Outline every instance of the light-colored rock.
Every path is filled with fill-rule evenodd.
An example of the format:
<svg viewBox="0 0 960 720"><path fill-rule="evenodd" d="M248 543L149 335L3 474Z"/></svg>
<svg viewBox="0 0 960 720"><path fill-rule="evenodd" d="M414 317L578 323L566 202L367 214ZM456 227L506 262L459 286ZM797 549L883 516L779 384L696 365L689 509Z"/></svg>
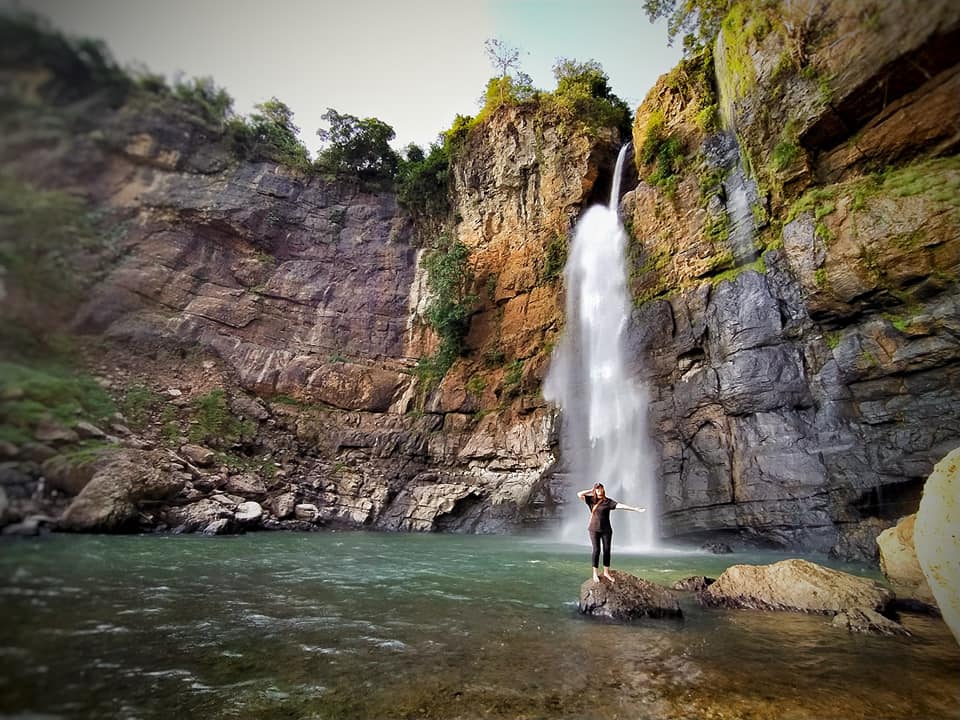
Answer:
<svg viewBox="0 0 960 720"><path fill-rule="evenodd" d="M106 437L106 433L100 428L89 422L81 420L73 424L73 429L78 435L80 439L102 439Z"/></svg>
<svg viewBox="0 0 960 720"><path fill-rule="evenodd" d="M233 526L229 518L221 518L210 523L202 530L202 534L207 535L220 535L231 534Z"/></svg>
<svg viewBox="0 0 960 720"><path fill-rule="evenodd" d="M217 457L216 452L206 447L194 444L186 444L180 447L180 451L183 456L192 463L200 467L208 467L212 466Z"/></svg>
<svg viewBox="0 0 960 720"><path fill-rule="evenodd" d="M312 522L319 516L319 511L316 505L311 503L303 503L301 504L297 504L294 509L294 515L297 520L302 520Z"/></svg>
<svg viewBox="0 0 960 720"><path fill-rule="evenodd" d="M181 390L177 388L171 388L166 389L165 394L172 398L180 398L183 394Z"/></svg>
<svg viewBox="0 0 960 720"><path fill-rule="evenodd" d="M952 451L937 464L925 484L914 528L914 540L917 558L944 619L960 644L960 448Z"/></svg>
<svg viewBox="0 0 960 720"><path fill-rule="evenodd" d="M212 496L211 499L212 500L227 508L234 509L246 500L242 497L226 493L219 493Z"/></svg>
<svg viewBox="0 0 960 720"><path fill-rule="evenodd" d="M668 588L631 574L619 571L610 571L617 582L613 583L603 579L598 582L589 579L581 585L578 605L579 613L619 620L631 620L643 617L658 618L682 618L682 612L676 597Z"/></svg>
<svg viewBox="0 0 960 720"><path fill-rule="evenodd" d="M176 532L199 532L220 520L233 521L233 514L231 510L210 499L205 499L181 507L173 508L167 511L165 522Z"/></svg>
<svg viewBox="0 0 960 720"><path fill-rule="evenodd" d="M235 513L235 520L242 525L253 525L259 522L263 515L263 509L261 505L254 501L248 501L240 504Z"/></svg>
<svg viewBox="0 0 960 720"><path fill-rule="evenodd" d="M898 596L918 599L927 603L935 603L934 598L916 556L914 545L914 533L916 513L901 519L896 526L883 531L876 539L880 554L880 567Z"/></svg>
<svg viewBox="0 0 960 720"><path fill-rule="evenodd" d="M874 581L827 568L805 560L790 559L769 565L734 565L723 572L700 596L703 603L712 606L834 614L851 609L870 609L882 612L894 598L893 592Z"/></svg>
<svg viewBox="0 0 960 720"><path fill-rule="evenodd" d="M124 449L112 451L98 468L94 476L66 510L57 524L61 530L80 532L115 532L134 528L139 516L139 504L144 501L156 501L172 499L183 488L184 482L159 469L163 458L159 454Z"/></svg>
<svg viewBox="0 0 960 720"><path fill-rule="evenodd" d="M227 492L246 497L264 495L267 491L263 481L259 478L248 474L232 475L227 478L224 488Z"/></svg>
<svg viewBox="0 0 960 720"><path fill-rule="evenodd" d="M15 444L5 441L0 441L0 460L16 458L19 452L19 448Z"/></svg>
<svg viewBox="0 0 960 720"><path fill-rule="evenodd" d="M239 415L256 420L265 420L269 418L269 412L260 400L248 396L244 394L237 394L230 397L229 402L230 407L233 412Z"/></svg>
<svg viewBox="0 0 960 720"><path fill-rule="evenodd" d="M296 493L292 492L287 492L273 498L270 502L270 508L275 517L281 519L285 519L293 514L296 506Z"/></svg>

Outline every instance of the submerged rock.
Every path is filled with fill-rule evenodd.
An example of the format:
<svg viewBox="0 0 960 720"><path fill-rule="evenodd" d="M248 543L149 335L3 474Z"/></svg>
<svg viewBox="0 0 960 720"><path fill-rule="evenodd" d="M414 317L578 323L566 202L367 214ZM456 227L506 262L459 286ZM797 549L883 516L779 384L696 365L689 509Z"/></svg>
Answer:
<svg viewBox="0 0 960 720"><path fill-rule="evenodd" d="M700 546L701 551L713 554L730 554L734 552L728 544L720 542L707 542Z"/></svg>
<svg viewBox="0 0 960 720"><path fill-rule="evenodd" d="M851 632L892 636L910 636L911 634L903 625L882 615L876 611L865 608L842 611L836 615L831 624L835 627L845 629Z"/></svg>
<svg viewBox="0 0 960 720"><path fill-rule="evenodd" d="M710 585L715 582L715 579L704 576L694 576L682 579L675 582L671 585L671 589L678 591L690 592L694 592L698 593L703 591Z"/></svg>
<svg viewBox="0 0 960 720"><path fill-rule="evenodd" d="M875 581L830 569L805 560L791 559L764 566L736 565L729 568L698 596L704 605L718 607L778 610L833 614L853 609L867 609L883 612L894 598L894 593Z"/></svg>
<svg viewBox="0 0 960 720"><path fill-rule="evenodd" d="M611 572L617 582L611 583L605 579L595 583L591 578L582 584L578 606L579 612L586 615L603 617L619 620L631 620L643 617L658 618L682 618L682 612L675 596L669 589L658 584L630 574L618 571Z"/></svg>

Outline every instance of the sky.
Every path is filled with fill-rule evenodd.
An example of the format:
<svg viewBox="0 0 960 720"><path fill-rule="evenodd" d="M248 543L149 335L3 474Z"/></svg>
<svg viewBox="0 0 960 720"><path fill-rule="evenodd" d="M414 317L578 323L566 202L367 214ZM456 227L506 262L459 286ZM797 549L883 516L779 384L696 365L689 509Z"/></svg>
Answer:
<svg viewBox="0 0 960 720"><path fill-rule="evenodd" d="M540 90L555 89L552 67L558 58L599 61L609 76L613 90L634 110L659 77L680 61L681 49L667 46L664 22L652 25L642 11L642 0L303 0L270 3L263 0L0 0L4 8L13 6L38 12L65 34L104 39L121 65L141 64L167 78L211 76L233 96L235 111L247 115L257 103L275 97L290 106L303 140L313 155L322 144L315 133L328 106L358 117L376 117L395 128L397 150L412 142L426 147L460 115L476 115L488 79L497 74L483 50L484 40L495 37L521 50L520 67Z"/></svg>

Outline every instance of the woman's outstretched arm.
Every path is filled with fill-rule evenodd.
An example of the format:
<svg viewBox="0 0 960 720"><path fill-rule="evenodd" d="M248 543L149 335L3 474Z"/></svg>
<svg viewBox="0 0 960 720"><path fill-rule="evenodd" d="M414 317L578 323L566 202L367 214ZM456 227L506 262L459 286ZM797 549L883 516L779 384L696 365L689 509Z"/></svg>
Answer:
<svg viewBox="0 0 960 720"><path fill-rule="evenodd" d="M616 509L620 509L625 510L637 512L645 512L647 508L631 506L623 503L618 503Z"/></svg>

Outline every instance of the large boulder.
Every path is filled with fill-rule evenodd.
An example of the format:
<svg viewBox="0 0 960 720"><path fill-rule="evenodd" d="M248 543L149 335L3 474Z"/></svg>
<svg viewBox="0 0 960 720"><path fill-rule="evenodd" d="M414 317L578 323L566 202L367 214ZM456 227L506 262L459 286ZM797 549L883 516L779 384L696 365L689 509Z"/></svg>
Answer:
<svg viewBox="0 0 960 720"><path fill-rule="evenodd" d="M880 553L880 567L898 596L918 599L928 603L935 603L934 598L917 558L914 546L914 533L916 513L901 519L895 527L887 529L876 538Z"/></svg>
<svg viewBox="0 0 960 720"><path fill-rule="evenodd" d="M221 503L211 499L204 499L190 504L168 510L165 519L168 526L176 533L182 533L201 532L214 523L223 519L233 521L233 511Z"/></svg>
<svg viewBox="0 0 960 720"><path fill-rule="evenodd" d="M227 480L223 488L228 492L244 497L253 496L261 496L266 494L267 490L263 481L259 478L250 474L231 475Z"/></svg>
<svg viewBox="0 0 960 720"><path fill-rule="evenodd" d="M235 513L235 520L240 524L246 526L251 526L259 523L263 515L263 509L261 505L254 501L248 501L240 504Z"/></svg>
<svg viewBox="0 0 960 720"><path fill-rule="evenodd" d="M48 488L58 490L70 496L77 496L90 481L103 461L103 453L90 453L81 455L56 455L44 461L41 467L41 471L46 479Z"/></svg>
<svg viewBox="0 0 960 720"><path fill-rule="evenodd" d="M66 510L57 525L61 530L79 532L117 532L136 528L140 503L147 501L159 501L171 499L184 487L184 481L173 473L161 469L163 459L161 454L127 449L110 452L105 458L94 476Z"/></svg>
<svg viewBox="0 0 960 720"><path fill-rule="evenodd" d="M793 611L828 614L835 614L852 609L868 609L883 612L894 598L894 592L873 580L830 569L805 560L789 559L769 565L760 566L746 565L734 565L723 572L720 577L700 594L701 603L710 606L719 607Z"/></svg>
<svg viewBox="0 0 960 720"><path fill-rule="evenodd" d="M925 484L914 530L914 540L917 558L943 616L955 638L960 642L960 481L958 477L960 462L960 448L956 448L939 462Z"/></svg>
<svg viewBox="0 0 960 720"><path fill-rule="evenodd" d="M284 519L293 515L296 505L296 493L292 492L285 492L273 498L270 502L270 508L273 514L279 519Z"/></svg>
<svg viewBox="0 0 960 720"><path fill-rule="evenodd" d="M611 571L616 583L605 580L598 581L588 580L581 585L578 607L580 614L603 617L618 620L631 620L643 617L658 618L678 618L683 616L676 597L670 590L658 584L621 571Z"/></svg>

